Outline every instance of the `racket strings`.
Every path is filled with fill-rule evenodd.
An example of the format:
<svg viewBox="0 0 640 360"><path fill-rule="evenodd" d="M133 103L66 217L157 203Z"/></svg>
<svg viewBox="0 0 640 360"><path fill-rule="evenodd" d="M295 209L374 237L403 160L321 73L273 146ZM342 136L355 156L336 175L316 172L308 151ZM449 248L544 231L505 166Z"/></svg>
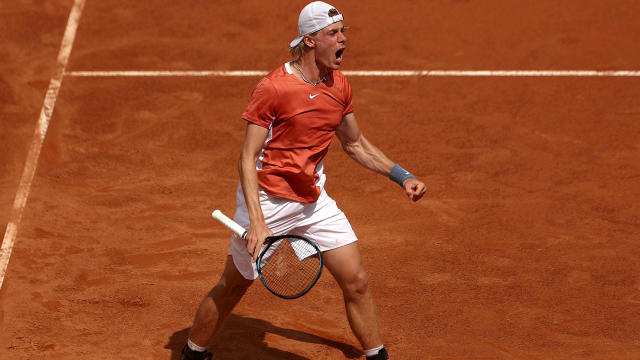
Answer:
<svg viewBox="0 0 640 360"><path fill-rule="evenodd" d="M321 266L321 262L316 248L306 241L294 238L284 238L273 243L265 255L260 259L261 273L265 285L273 291L283 296L288 297L294 296L305 292L309 286L313 284L319 274Z"/></svg>

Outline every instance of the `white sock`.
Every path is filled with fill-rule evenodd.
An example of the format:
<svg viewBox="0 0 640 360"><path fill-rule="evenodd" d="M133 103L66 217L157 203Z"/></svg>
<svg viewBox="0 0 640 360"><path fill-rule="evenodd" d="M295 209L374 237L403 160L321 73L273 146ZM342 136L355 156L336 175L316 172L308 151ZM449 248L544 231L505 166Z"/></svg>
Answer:
<svg viewBox="0 0 640 360"><path fill-rule="evenodd" d="M199 352L204 352L208 350L204 347L201 347L197 345L190 339L188 339L187 344L187 345L191 350Z"/></svg>
<svg viewBox="0 0 640 360"><path fill-rule="evenodd" d="M365 349L365 354L367 357L377 355L380 350L385 346L383 345L379 345L381 346L372 349L366 350Z"/></svg>

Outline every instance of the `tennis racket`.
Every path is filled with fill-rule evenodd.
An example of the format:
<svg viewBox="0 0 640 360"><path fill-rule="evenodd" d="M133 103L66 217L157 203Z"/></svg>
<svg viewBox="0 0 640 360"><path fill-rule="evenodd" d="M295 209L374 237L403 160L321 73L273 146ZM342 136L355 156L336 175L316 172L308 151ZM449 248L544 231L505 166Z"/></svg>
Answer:
<svg viewBox="0 0 640 360"><path fill-rule="evenodd" d="M256 263L257 270L260 280L269 291L277 296L287 299L299 298L308 292L315 284L321 275L323 264L322 254L316 244L304 237L290 234L288 235L279 235L267 237ZM212 217L220 222L239 236L244 239L248 231L218 210L212 212Z"/></svg>

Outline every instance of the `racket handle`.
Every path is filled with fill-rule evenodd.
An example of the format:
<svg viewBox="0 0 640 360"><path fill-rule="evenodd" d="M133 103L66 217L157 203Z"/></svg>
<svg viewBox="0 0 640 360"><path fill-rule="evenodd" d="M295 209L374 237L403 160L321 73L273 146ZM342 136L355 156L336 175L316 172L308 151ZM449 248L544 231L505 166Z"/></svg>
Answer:
<svg viewBox="0 0 640 360"><path fill-rule="evenodd" d="M217 209L212 212L212 217L216 220L220 222L240 237L244 238L247 232L243 227L222 213L220 210Z"/></svg>

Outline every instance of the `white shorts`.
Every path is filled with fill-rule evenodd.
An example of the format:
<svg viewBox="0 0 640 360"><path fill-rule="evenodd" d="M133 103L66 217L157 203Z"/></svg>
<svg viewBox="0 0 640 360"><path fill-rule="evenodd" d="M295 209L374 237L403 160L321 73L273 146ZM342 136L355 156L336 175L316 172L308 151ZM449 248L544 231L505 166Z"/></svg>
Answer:
<svg viewBox="0 0 640 360"><path fill-rule="evenodd" d="M259 198L266 224L275 235L292 234L303 236L315 242L322 252L340 247L356 241L357 237L345 215L337 206L334 200L329 197L323 189L321 195L315 203L306 204L270 195L260 189ZM235 266L244 277L251 280L256 279L258 275L255 263L246 248L245 240L233 234L228 254L232 255ZM233 220L245 228L249 227L249 217L242 189L239 185L236 196L237 206Z"/></svg>

